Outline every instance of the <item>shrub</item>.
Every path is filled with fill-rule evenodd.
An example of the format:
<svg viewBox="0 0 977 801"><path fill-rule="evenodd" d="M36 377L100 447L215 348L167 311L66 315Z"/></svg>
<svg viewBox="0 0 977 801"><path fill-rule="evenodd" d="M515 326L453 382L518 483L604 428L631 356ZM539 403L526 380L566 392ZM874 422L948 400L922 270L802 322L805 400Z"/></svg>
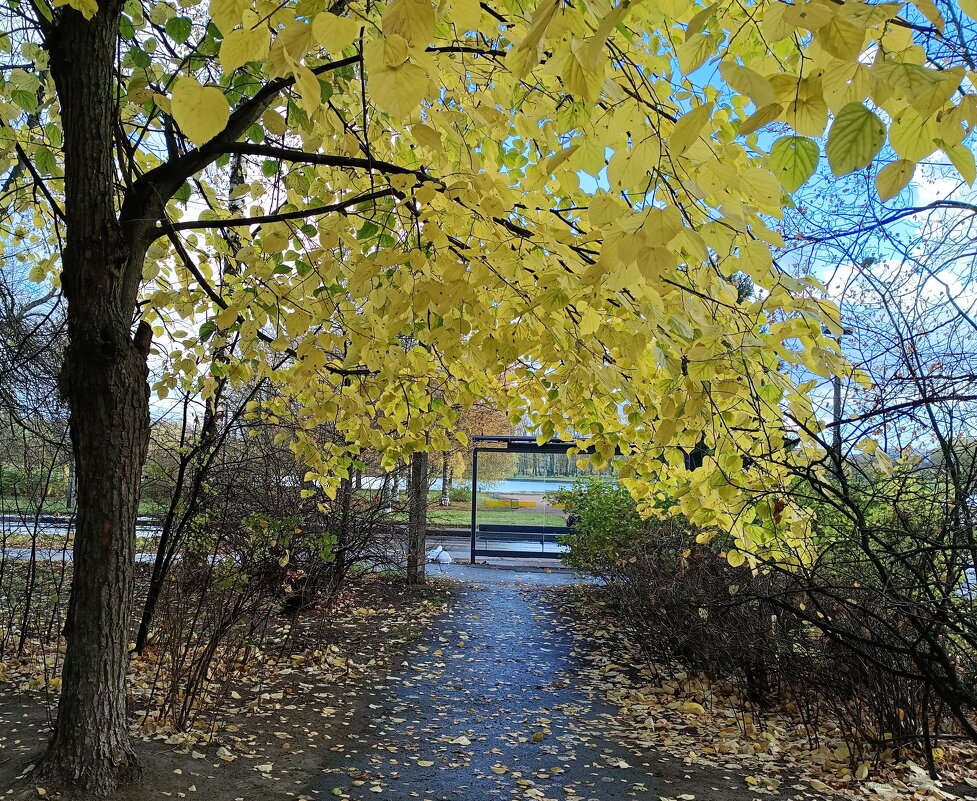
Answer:
<svg viewBox="0 0 977 801"><path fill-rule="evenodd" d="M470 487L465 485L457 485L449 488L449 500L454 503L470 503L472 500L472 492Z"/></svg>
<svg viewBox="0 0 977 801"><path fill-rule="evenodd" d="M838 723L854 761L907 747L923 749L932 770L932 738L957 726L966 728L952 702L962 703L973 684L969 657L959 652L967 637L945 637L935 626L926 627L926 639L913 640L926 619L912 619L918 608L892 602L892 586L883 586L843 542L823 540L823 554L811 565L789 568L772 564L732 567L724 556L730 540L718 535L706 545L696 543L697 531L681 518L641 520L628 493L598 481L554 493L553 500L562 503L574 525L562 541L571 549L564 559L570 566L602 577L615 608L653 664L664 670L676 659L686 671L704 674L716 682L732 681L740 688L739 699L753 711L776 705L794 710L814 742L826 716ZM916 572L914 590L909 569L886 574L900 582L900 599L911 599L935 574L931 571ZM948 663L960 675L943 675L944 654L956 654ZM962 695L948 696L948 688Z"/></svg>

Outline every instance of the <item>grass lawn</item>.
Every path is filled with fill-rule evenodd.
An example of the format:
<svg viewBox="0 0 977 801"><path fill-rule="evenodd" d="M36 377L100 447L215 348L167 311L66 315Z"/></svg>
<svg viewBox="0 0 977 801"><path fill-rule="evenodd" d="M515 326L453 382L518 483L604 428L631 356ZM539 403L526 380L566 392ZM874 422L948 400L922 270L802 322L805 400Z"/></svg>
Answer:
<svg viewBox="0 0 977 801"><path fill-rule="evenodd" d="M520 512L505 510L493 510L480 510L477 517L478 523L533 525L565 525L562 516L540 512ZM428 522L432 525L437 525L455 527L469 527L471 522L471 509L457 508L436 508L428 511Z"/></svg>
<svg viewBox="0 0 977 801"><path fill-rule="evenodd" d="M33 502L23 499L16 499L9 497L0 497L0 513L19 514L26 516L33 516L36 510ZM41 514L51 515L55 514L67 516L74 513L74 509L69 509L63 500L55 500L51 499L42 504ZM138 513L139 517L162 517L166 510L155 501L142 500L139 505Z"/></svg>

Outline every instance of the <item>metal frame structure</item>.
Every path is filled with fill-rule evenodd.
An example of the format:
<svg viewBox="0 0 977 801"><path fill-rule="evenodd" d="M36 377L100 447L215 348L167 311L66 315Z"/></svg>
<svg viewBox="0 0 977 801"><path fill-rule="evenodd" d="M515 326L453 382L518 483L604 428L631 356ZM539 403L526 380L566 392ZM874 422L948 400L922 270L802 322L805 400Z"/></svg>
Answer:
<svg viewBox="0 0 977 801"><path fill-rule="evenodd" d="M478 472L478 453L544 454L551 453L566 453L577 445L573 441L553 440L540 444L534 436L505 436L479 435L471 438L474 443L496 443L494 447L483 446L476 444L473 450L472 479L471 540L470 562L475 565L477 556L557 559L557 555L534 551L521 551L494 549L478 549L476 544L477 526ZM546 538L553 535L546 535L546 526L541 526L541 545L545 547ZM590 452L584 449L580 452Z"/></svg>

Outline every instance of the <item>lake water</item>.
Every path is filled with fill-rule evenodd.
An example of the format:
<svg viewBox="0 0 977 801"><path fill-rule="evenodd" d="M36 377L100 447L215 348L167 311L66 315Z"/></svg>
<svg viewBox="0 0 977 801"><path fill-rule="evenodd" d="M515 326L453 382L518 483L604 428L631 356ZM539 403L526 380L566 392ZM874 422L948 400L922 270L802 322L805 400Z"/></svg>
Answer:
<svg viewBox="0 0 977 801"><path fill-rule="evenodd" d="M565 488L571 488L575 482L571 479L558 479L554 478L542 480L520 479L509 479L493 482L479 481L479 492L494 492L506 494L514 494L539 495ZM379 490L382 484L382 477L363 477L362 486L366 489ZM452 487L471 486L471 481L453 481ZM439 491L441 487L441 480L437 479L432 484L432 490Z"/></svg>

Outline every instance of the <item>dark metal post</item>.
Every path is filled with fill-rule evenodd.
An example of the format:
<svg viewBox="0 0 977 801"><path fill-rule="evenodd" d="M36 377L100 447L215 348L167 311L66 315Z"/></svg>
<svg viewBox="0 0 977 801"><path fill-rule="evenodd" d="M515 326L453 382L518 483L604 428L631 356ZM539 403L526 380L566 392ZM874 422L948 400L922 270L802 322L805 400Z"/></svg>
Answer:
<svg viewBox="0 0 977 801"><path fill-rule="evenodd" d="M471 546L470 563L475 566L476 558L476 525L477 503L478 481L478 448L473 448L472 478L471 522Z"/></svg>

